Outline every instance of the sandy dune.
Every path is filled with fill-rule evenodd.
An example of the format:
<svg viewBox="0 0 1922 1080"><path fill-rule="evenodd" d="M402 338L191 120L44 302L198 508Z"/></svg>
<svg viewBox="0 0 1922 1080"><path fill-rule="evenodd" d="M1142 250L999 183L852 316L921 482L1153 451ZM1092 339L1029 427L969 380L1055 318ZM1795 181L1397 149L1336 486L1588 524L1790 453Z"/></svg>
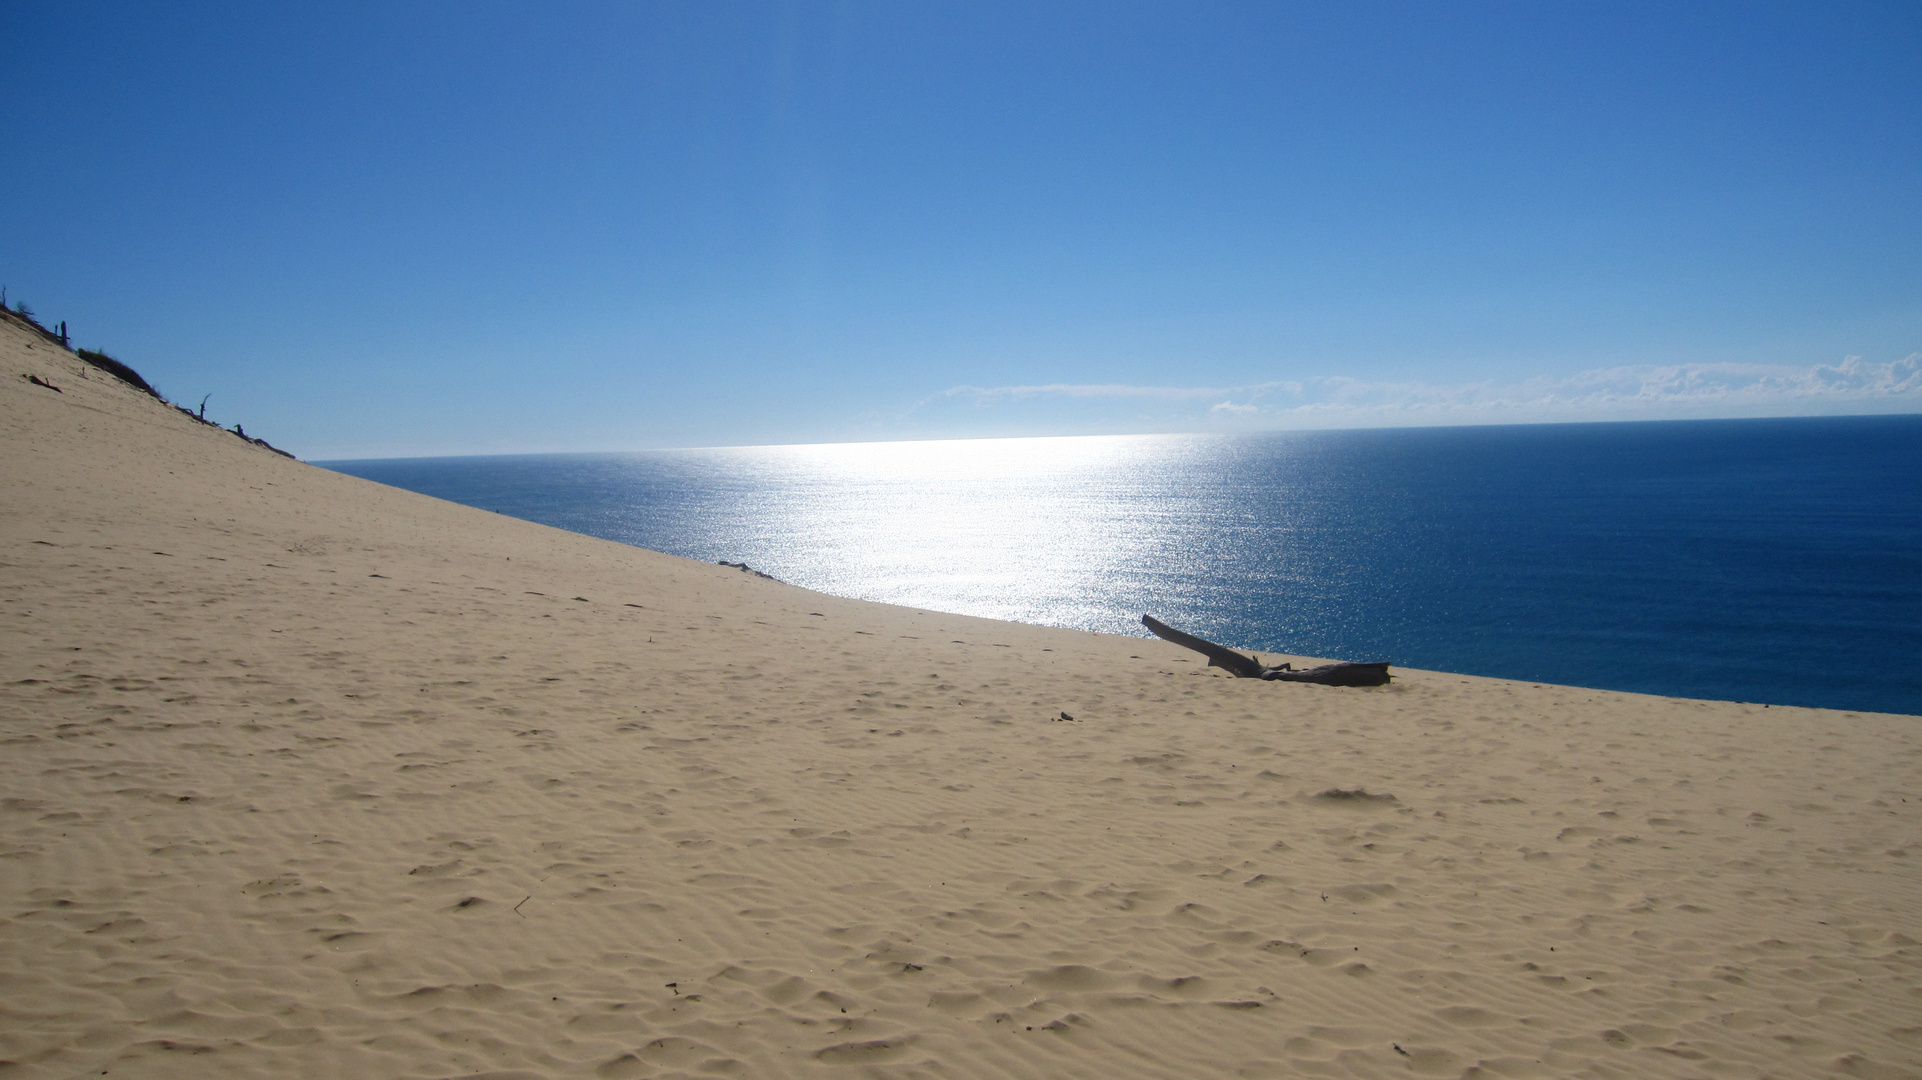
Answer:
<svg viewBox="0 0 1922 1080"><path fill-rule="evenodd" d="M1411 671L1371 691L1232 681L1167 643L997 623L855 602L439 502L293 462L182 417L12 325L0 326L0 742L0 1076L533 1077L1922 1076L1922 719L1676 700Z"/></svg>

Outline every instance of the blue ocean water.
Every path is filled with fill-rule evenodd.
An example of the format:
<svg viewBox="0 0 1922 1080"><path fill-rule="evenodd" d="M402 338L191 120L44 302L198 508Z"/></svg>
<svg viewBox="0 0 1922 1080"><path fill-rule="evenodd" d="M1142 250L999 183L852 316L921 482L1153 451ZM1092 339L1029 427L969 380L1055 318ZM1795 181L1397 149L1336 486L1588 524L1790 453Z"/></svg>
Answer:
<svg viewBox="0 0 1922 1080"><path fill-rule="evenodd" d="M1922 415L1304 432L1247 436L1137 436L736 448L637 453L326 462L338 471L582 533L704 560L743 560L786 581L839 595L1028 622L1140 635L1141 612L1238 647L1565 684L1703 698L1922 714Z"/></svg>

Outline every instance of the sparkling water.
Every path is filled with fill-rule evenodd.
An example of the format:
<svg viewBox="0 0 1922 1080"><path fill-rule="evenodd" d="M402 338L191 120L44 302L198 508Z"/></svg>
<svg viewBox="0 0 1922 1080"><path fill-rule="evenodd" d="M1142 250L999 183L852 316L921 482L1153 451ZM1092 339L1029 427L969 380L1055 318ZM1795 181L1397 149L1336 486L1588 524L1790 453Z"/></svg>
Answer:
<svg viewBox="0 0 1922 1080"><path fill-rule="evenodd" d="M1138 635L1143 612L1208 638L1246 648L1647 693L1922 714L1922 416L1302 432L1239 437L1136 436L782 446L602 454L331 462L339 471L565 529L703 560L744 561L783 580L832 594L1017 621Z"/></svg>

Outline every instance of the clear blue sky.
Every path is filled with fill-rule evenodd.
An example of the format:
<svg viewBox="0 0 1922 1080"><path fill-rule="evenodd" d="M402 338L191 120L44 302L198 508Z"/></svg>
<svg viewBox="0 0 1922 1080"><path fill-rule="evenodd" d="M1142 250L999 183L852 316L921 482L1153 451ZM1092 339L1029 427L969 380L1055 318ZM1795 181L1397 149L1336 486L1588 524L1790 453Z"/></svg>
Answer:
<svg viewBox="0 0 1922 1080"><path fill-rule="evenodd" d="M124 4L1 0L0 275L12 297L131 363L169 395L315 458L963 436L1922 410L1922 4L1890 3L1051 3L1044 2Z"/></svg>

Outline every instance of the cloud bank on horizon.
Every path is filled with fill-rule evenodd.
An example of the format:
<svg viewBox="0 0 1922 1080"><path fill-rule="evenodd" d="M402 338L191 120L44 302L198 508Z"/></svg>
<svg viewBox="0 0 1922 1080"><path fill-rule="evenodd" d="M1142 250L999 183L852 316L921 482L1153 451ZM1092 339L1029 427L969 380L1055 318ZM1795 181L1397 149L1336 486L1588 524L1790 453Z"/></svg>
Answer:
<svg viewBox="0 0 1922 1080"><path fill-rule="evenodd" d="M931 428L949 422L1007 427L1044 420L1070 429L1105 430L1121 425L1136 430L1254 431L1258 430L1903 413L1922 412L1922 352L1892 362L1875 362L1851 355L1838 363L1807 366L1746 363L1693 363L1596 368L1565 376L1544 375L1523 380L1458 383L1371 380L1335 375L1225 387L1048 384L993 387L956 386L915 404L908 417Z"/></svg>

